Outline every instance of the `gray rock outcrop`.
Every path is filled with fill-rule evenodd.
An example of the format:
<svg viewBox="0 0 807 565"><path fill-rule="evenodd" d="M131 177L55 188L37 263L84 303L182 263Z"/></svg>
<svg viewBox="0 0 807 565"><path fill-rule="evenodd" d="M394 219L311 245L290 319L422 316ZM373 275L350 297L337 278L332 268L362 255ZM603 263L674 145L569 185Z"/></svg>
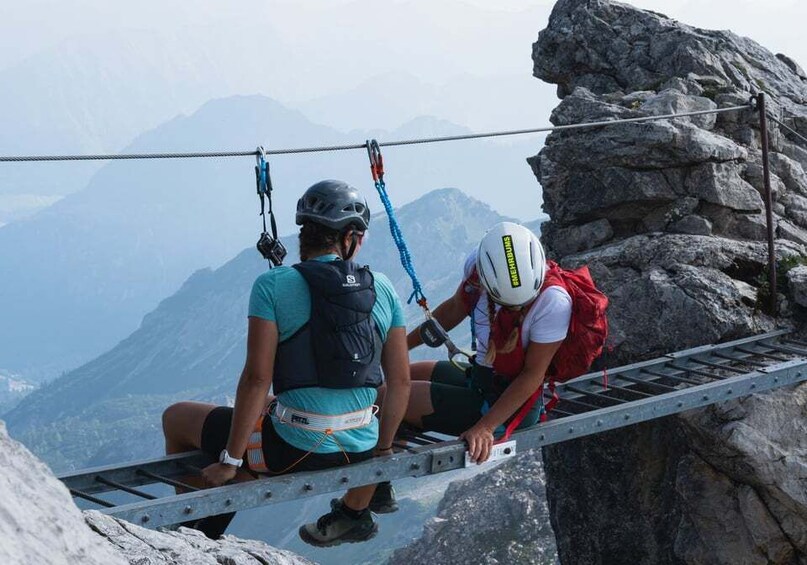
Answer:
<svg viewBox="0 0 807 565"><path fill-rule="evenodd" d="M124 565L130 563L139 565L202 564L251 565L311 565L310 561L289 552L276 549L262 542L241 540L230 535L214 542L197 531L181 528L176 532L160 532L145 529L96 512L82 513L75 505L66 487L52 473L48 467L6 433L5 424L0 420L0 564Z"/></svg>
<svg viewBox="0 0 807 565"><path fill-rule="evenodd" d="M55 478L46 465L37 459L23 446L7 435L4 422L0 421L0 563L9 564L36 563L106 565L124 565L126 561L111 545L93 533L83 520L82 514L73 503L69 493L63 484Z"/></svg>
<svg viewBox="0 0 807 565"><path fill-rule="evenodd" d="M803 322L806 276L798 268L787 274L775 317L764 312L767 252L759 126L756 112L746 111L550 134L541 153L528 160L544 190L545 209L551 216L542 240L563 265L589 264L595 279L610 297L611 346L608 365L628 363L703 344L713 343ZM545 453L549 505L561 563L807 563L807 451L805 445L807 387L803 386L546 448ZM746 104L754 92L765 91L772 113L807 134L807 84L802 70L793 61L732 33L696 29L661 15L607 0L559 0L533 49L534 76L557 85L561 102L551 115L552 123L564 124L712 109ZM802 264L807 253L807 146L771 123L771 158L776 257L784 265Z"/></svg>
<svg viewBox="0 0 807 565"><path fill-rule="evenodd" d="M456 564L461 565L514 563L544 565L555 563L556 556L553 533L550 525L543 478L543 470L538 453L530 451L519 455L491 471L466 480L452 482L439 505L437 517L426 524L422 537L407 547L395 551L388 565L406 565L420 563Z"/></svg>

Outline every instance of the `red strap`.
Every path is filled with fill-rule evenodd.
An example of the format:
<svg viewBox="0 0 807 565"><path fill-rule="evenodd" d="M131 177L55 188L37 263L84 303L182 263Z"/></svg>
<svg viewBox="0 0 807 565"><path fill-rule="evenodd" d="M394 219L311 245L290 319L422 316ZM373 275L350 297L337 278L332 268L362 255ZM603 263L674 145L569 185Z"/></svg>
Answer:
<svg viewBox="0 0 807 565"><path fill-rule="evenodd" d="M547 413L554 409L554 408L558 403L560 399L558 394L556 390L555 382L550 380L549 385L549 389L551 394L551 398L547 404L546 403L545 409Z"/></svg>
<svg viewBox="0 0 807 565"><path fill-rule="evenodd" d="M543 393L543 384L522 406L515 416L507 426L503 437L499 440L500 442L507 441L512 433L521 423Z"/></svg>

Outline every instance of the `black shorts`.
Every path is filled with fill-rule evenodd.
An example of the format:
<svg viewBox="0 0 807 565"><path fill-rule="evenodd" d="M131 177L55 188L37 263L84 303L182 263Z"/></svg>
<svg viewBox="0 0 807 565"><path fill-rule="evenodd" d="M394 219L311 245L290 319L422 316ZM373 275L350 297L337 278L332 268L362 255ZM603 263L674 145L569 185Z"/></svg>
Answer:
<svg viewBox="0 0 807 565"><path fill-rule="evenodd" d="M437 361L431 376L430 396L434 412L421 418L424 429L457 436L472 427L493 404L506 386L506 382L497 383L492 370L475 364L459 368L447 361ZM533 425L539 421L541 406L540 400L527 415L518 427L520 429ZM503 433L504 428L495 430L497 434Z"/></svg>
<svg viewBox="0 0 807 565"><path fill-rule="evenodd" d="M372 458L372 450L361 452L347 452L348 460L342 452L321 454L313 452L306 456L308 451L299 449L283 440L277 433L270 417L265 417L263 421L262 434L262 447L266 464L272 473L280 473L293 466L288 472L297 471L314 471L364 461ZM230 407L219 406L213 409L204 421L201 436L201 447L202 451L217 460L221 452L226 446L229 436L233 411ZM244 467L249 468L247 460L244 456ZM305 456L297 465L293 464Z"/></svg>

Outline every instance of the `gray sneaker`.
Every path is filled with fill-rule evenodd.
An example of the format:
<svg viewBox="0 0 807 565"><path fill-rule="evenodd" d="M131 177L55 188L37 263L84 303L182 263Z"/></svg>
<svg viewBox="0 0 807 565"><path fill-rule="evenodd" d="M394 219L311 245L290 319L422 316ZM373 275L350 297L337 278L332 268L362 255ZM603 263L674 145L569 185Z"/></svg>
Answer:
<svg viewBox="0 0 807 565"><path fill-rule="evenodd" d="M339 545L344 542L351 543L369 540L378 533L378 525L373 521L371 510L365 509L359 518L354 519L345 514L342 509L343 507L341 499L333 499L331 503L332 511L320 517L316 523L305 524L299 528L299 535L302 540L309 544L319 547L327 547Z"/></svg>
<svg viewBox="0 0 807 565"><path fill-rule="evenodd" d="M399 509L396 499L395 492L390 482L386 481L378 484L369 505L369 509L373 512L380 514L391 513L395 512Z"/></svg>

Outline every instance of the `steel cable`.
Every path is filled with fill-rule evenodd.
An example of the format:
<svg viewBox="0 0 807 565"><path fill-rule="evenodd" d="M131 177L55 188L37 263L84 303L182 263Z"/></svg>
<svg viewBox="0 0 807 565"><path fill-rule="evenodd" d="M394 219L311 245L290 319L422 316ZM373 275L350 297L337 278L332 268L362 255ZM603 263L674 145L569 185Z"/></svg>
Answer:
<svg viewBox="0 0 807 565"><path fill-rule="evenodd" d="M381 147L404 146L453 141L543 133L584 129L630 123L637 123L732 112L752 108L751 104L708 110L620 119L527 129L477 133L449 136L420 138L383 142L377 143ZM189 159L196 158L256 157L258 154L255 150L242 151L190 152L136 153L73 155L42 155L0 156L0 162L84 161L103 160ZM265 155L278 155L329 152L366 149L366 143L265 150Z"/></svg>

